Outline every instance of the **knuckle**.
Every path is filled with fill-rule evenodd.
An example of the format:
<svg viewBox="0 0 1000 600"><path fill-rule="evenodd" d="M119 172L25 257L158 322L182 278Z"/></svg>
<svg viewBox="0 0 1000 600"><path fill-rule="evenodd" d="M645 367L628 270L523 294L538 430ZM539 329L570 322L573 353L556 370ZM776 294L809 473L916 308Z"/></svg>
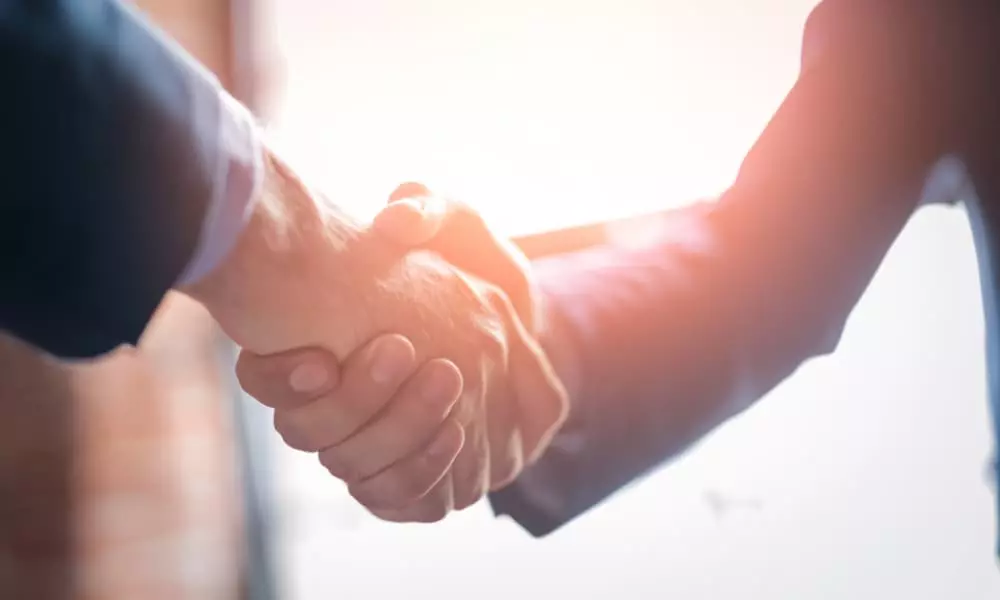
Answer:
<svg viewBox="0 0 1000 600"><path fill-rule="evenodd" d="M378 515L383 512L398 510L391 501L387 501L378 495L369 482L364 482L359 484L350 484L348 488L349 493L356 501L374 514Z"/></svg>
<svg viewBox="0 0 1000 600"><path fill-rule="evenodd" d="M350 468L347 460L334 449L329 449L318 453L320 464L327 470L329 474L336 478L346 482L357 480L356 471Z"/></svg>
<svg viewBox="0 0 1000 600"><path fill-rule="evenodd" d="M241 352L235 366L235 375L240 386L245 392L259 401L265 402L265 399L261 398L263 390L260 381L260 377L254 364L254 360L247 356L245 352Z"/></svg>
<svg viewBox="0 0 1000 600"><path fill-rule="evenodd" d="M246 389L246 384L251 383L250 380L251 379L249 371L250 367L248 364L248 360L244 351L240 351L235 366L235 374L240 385Z"/></svg>
<svg viewBox="0 0 1000 600"><path fill-rule="evenodd" d="M274 428L281 437L284 443L291 448L304 452L314 452L318 450L311 441L309 436L298 421L290 412L278 410L275 411L273 420Z"/></svg>

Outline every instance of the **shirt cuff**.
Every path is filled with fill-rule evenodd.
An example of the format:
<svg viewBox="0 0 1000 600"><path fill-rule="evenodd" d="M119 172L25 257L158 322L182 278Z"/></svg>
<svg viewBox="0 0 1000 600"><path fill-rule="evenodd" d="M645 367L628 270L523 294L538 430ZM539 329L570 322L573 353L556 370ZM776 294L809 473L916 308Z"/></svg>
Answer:
<svg viewBox="0 0 1000 600"><path fill-rule="evenodd" d="M247 222L263 178L263 152L260 132L250 111L226 92L220 89L219 100L218 161L212 198L203 223L199 241L195 254L176 284L182 286L196 282L214 269L232 249Z"/></svg>

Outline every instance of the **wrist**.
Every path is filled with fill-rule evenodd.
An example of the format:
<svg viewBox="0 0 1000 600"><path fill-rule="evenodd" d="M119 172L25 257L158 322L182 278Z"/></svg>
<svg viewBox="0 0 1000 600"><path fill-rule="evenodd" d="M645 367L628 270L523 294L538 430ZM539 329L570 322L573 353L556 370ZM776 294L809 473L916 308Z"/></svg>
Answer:
<svg viewBox="0 0 1000 600"><path fill-rule="evenodd" d="M350 262L361 263L365 256L355 257L354 249L362 237L362 229L356 222L328 207L273 153L264 149L264 176L247 223L231 251L211 272L181 290L205 306L227 334L239 345L263 353L280 351L306 343L307 325L301 317L320 294L329 307L332 296L340 306L352 306L350 276L360 270ZM344 352L353 348L345 336L342 344L333 339L330 349L342 358ZM328 321L343 317L339 313L329 315Z"/></svg>
<svg viewBox="0 0 1000 600"><path fill-rule="evenodd" d="M270 268L295 266L299 247L317 226L318 212L307 190L273 154L266 150L263 153L263 176L254 198L246 224L233 247L217 265L202 277L184 286L182 290L203 304L214 314L230 307L237 295L243 295L254 274Z"/></svg>

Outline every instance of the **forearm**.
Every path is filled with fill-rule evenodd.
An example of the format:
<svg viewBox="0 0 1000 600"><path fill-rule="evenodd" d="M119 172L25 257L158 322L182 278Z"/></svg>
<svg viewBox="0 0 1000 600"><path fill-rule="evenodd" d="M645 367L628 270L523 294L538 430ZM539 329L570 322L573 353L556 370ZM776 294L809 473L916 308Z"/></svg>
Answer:
<svg viewBox="0 0 1000 600"><path fill-rule="evenodd" d="M196 253L204 220L225 182L217 181L218 171L241 159L219 140L227 119L219 85L211 74L135 12L115 0L25 2L6 2L0 14L0 68L7 84L0 100L5 170L11 175L10 186L0 203L3 209L0 274L6 294L0 310L0 325L45 350L62 357L92 357L137 340L168 289L175 284Z"/></svg>
<svg viewBox="0 0 1000 600"><path fill-rule="evenodd" d="M3 157L16 185L5 195L0 275L8 295L0 307L0 326L61 357L92 357L137 340L168 289L179 288L202 301L234 339L259 351L273 351L322 339L342 358L355 344L352 328L363 317L358 309L377 296L390 271L398 281L401 258L334 206L325 205L262 145L251 116L224 92L214 77L172 41L130 9L113 0L82 3L66 0L42 3L14 2L0 13L0 63L10 85L0 111L7 150ZM326 317L332 331L309 330L304 318L314 307L317 294L332 295L343 312ZM283 327L275 323L279 312L287 316Z"/></svg>
<svg viewBox="0 0 1000 600"><path fill-rule="evenodd" d="M865 53L860 49L839 49L832 60L803 74L744 162L736 182L717 203L687 211L688 218L647 248L604 247L552 260L539 275L539 284L563 313L563 333L544 343L575 357L570 367L575 376L567 426L540 461L493 501L500 512L509 512L536 534L549 531L690 446L702 436L758 399L810 358L833 350L850 312L919 201L925 174L947 146L936 121L941 113L934 92L898 53Z"/></svg>
<svg viewBox="0 0 1000 600"><path fill-rule="evenodd" d="M363 340L358 329L365 316L361 311L375 299L384 299L381 286L390 279L399 276L401 253L373 236L360 222L314 192L265 145L263 165L264 175L244 226L233 248L216 267L200 279L180 289L205 305L222 327L238 344L263 354L316 344L322 345L343 359ZM315 306L327 306L327 313L316 320Z"/></svg>

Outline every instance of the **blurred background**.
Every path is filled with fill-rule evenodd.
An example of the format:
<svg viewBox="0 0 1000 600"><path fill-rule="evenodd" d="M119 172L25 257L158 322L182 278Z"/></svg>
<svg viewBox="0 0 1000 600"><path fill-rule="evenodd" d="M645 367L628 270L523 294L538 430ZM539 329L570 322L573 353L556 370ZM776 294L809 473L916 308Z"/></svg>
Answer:
<svg viewBox="0 0 1000 600"><path fill-rule="evenodd" d="M0 438L0 598L84 597L89 598L397 598L625 598L992 599L1000 597L1000 578L994 560L995 512L987 467L991 454L986 405L983 324L972 239L961 208L923 209L903 234L853 316L836 355L810 363L755 407L677 461L551 536L537 541L481 504L434 526L383 524L364 513L312 457L286 449L270 428L270 414L239 394L231 376L233 351L201 309L181 298L169 298L141 348L83 368L55 365L11 340L0 344ZM498 230L519 238L534 256L641 232L670 210L721 192L797 74L802 25L816 0L506 0L143 0L137 3L219 74L224 83L268 123L275 143L311 181L360 215L373 215L398 182L416 179L477 206Z"/></svg>

